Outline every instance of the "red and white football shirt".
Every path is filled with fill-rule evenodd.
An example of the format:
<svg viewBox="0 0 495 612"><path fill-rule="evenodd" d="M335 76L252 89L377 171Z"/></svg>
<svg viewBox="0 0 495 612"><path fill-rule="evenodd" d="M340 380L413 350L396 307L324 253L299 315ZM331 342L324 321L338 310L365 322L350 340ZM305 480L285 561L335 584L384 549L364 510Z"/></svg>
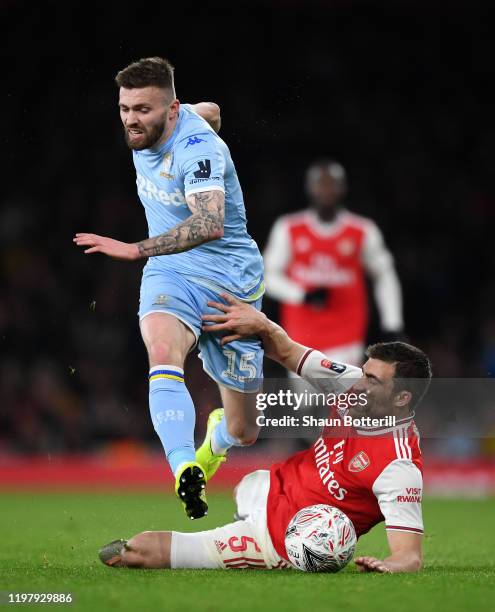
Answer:
<svg viewBox="0 0 495 612"><path fill-rule="evenodd" d="M309 449L296 454L285 461L272 466L270 472L270 487L267 504L268 529L275 549L281 557L287 558L285 547L285 531L292 517L302 508L316 504L327 504L339 508L351 519L358 537L367 532L378 523L384 520L386 529L412 532L421 534L423 530L421 507L422 487L422 463L418 432L411 417L397 422L396 426L388 429L343 427L333 432L327 432ZM335 371L328 368L328 361L322 353L309 350L301 361L300 374L320 390L340 393L361 376L361 371L351 366L340 367Z"/></svg>
<svg viewBox="0 0 495 612"><path fill-rule="evenodd" d="M393 264L393 259L385 246L381 232L373 221L342 209L332 223L322 223L312 209L281 217L273 226L264 255L266 288L268 294L281 302L281 325L295 341L323 350L363 342L366 334L368 308L365 273L370 274L374 281L374 291L383 330L396 330L402 328L402 311L400 286ZM330 290L325 308L317 308L303 303L305 293L309 290L327 286Z"/></svg>

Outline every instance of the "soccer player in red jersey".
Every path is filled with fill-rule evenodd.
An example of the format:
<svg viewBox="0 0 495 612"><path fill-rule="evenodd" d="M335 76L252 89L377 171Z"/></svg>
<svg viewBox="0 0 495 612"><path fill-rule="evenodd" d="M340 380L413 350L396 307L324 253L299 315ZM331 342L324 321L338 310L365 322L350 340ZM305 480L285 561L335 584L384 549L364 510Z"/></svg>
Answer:
<svg viewBox="0 0 495 612"><path fill-rule="evenodd" d="M362 369L329 361L324 354L294 342L282 328L248 305L223 294L228 304L208 303L224 313L204 316L206 330L225 334L221 343L226 344L241 337L256 335L262 339L266 354L325 393L354 393L357 398L364 394L366 401L349 404L345 414L353 419L353 424L328 430L308 449L295 454L266 470L259 470L244 477L234 490L237 509L235 522L212 530L187 534L167 531L141 533L128 540L116 540L99 551L101 560L108 565L153 568L258 568L281 569L289 566L284 540L286 528L294 515L302 508L316 504L326 504L337 507L352 520L358 538L381 521L385 522L390 555L383 559L366 556L356 557L355 562L361 570L385 573L418 571L422 565L422 462L418 432L413 420L415 407L426 392L431 379L431 367L428 358L420 349L401 342L380 343L367 348L367 360ZM371 427L359 424L373 418L386 420L395 417L395 424L383 427Z"/></svg>
<svg viewBox="0 0 495 612"><path fill-rule="evenodd" d="M385 245L381 231L372 220L351 212L345 205L347 186L346 173L342 165L333 160L321 160L310 164L306 176L306 190L309 202L309 208L278 218L274 224L263 256L267 294L280 302L280 323L292 339L303 344L309 343L330 359L356 365L362 365L369 307L366 285L366 276L371 282L380 322L381 338L389 340L399 340L403 334L402 300L400 284L391 254Z"/></svg>

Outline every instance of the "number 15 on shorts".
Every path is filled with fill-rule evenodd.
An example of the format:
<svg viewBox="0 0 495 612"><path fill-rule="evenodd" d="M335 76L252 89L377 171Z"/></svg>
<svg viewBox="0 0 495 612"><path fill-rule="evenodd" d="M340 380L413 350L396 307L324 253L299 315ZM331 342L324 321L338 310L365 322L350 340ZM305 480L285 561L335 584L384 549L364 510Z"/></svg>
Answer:
<svg viewBox="0 0 495 612"><path fill-rule="evenodd" d="M256 358L256 352L250 352L240 355L240 358L238 368L239 372L245 373L244 376L236 373L237 352L233 350L225 349L224 348L223 353L227 359L227 369L222 372L222 375L231 379L242 383L254 380L257 376L256 366L252 363L249 362Z"/></svg>

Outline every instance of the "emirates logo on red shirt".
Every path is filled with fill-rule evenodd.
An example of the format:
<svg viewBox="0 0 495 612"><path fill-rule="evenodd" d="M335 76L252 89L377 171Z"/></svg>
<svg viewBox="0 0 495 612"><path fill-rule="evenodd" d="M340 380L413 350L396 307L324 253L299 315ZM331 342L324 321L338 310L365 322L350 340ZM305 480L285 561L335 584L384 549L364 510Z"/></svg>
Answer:
<svg viewBox="0 0 495 612"><path fill-rule="evenodd" d="M367 468L370 464L370 460L368 456L364 451L361 451L353 457L350 461L348 467L348 471L356 473L362 471Z"/></svg>

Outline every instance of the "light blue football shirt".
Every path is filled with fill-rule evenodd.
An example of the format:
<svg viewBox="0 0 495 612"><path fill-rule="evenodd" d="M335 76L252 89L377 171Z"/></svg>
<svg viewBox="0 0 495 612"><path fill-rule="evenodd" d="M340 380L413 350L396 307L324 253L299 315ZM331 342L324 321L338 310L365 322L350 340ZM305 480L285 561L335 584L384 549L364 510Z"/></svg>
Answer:
<svg viewBox="0 0 495 612"><path fill-rule="evenodd" d="M161 270L174 270L192 281L216 290L224 289L244 299L257 299L263 292L263 263L258 247L247 231L245 210L242 191L228 147L203 118L194 112L189 104L180 106L179 118L173 133L167 141L156 150L133 151L133 159L136 170L138 195L145 209L150 238L166 232L191 215L184 196L202 191L219 190L225 193L225 211L224 234L222 238L203 244L185 252L149 258L146 266Z"/></svg>

